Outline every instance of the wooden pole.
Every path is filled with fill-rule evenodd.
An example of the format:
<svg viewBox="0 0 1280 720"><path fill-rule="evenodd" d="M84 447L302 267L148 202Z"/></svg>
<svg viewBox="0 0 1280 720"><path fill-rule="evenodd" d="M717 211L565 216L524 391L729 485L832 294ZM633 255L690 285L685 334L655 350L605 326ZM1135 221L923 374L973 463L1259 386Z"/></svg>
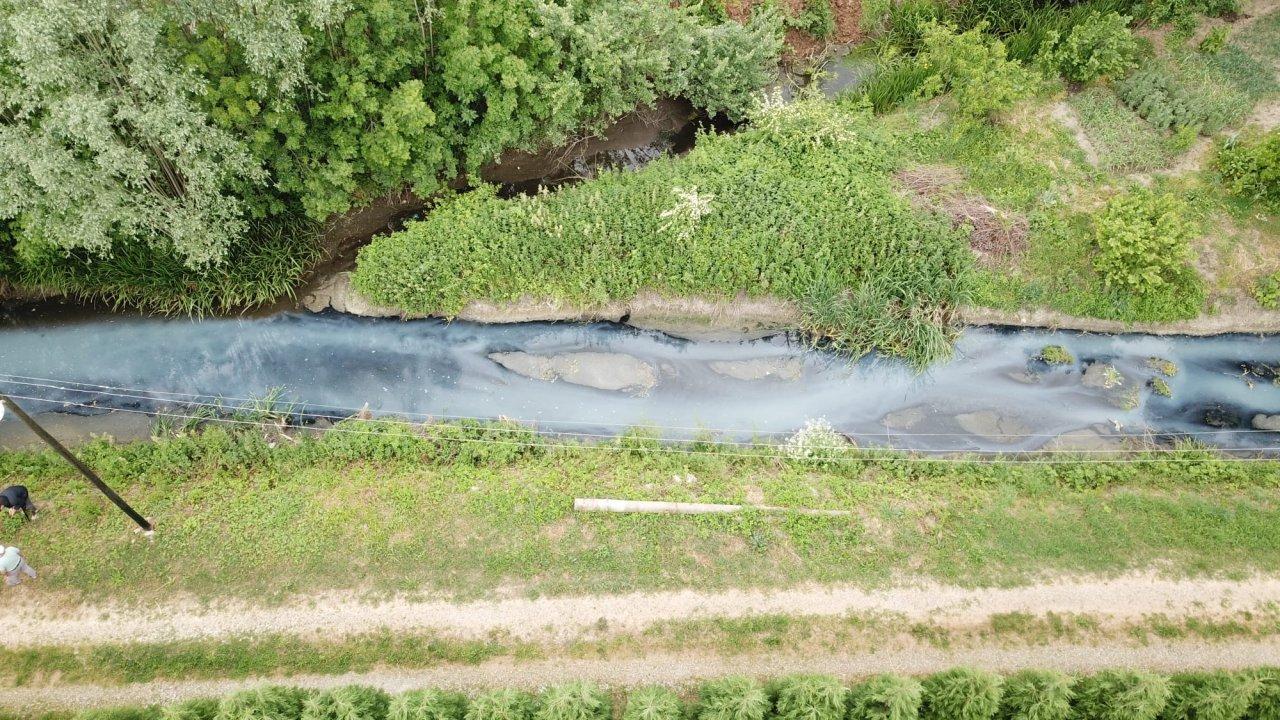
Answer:
<svg viewBox="0 0 1280 720"><path fill-rule="evenodd" d="M724 514L752 510L771 512L786 512L805 515L822 516L849 516L852 512L845 510L832 510L789 508L776 506L646 501L595 498L574 498L574 511L586 512L645 513L680 514Z"/></svg>
<svg viewBox="0 0 1280 720"><path fill-rule="evenodd" d="M146 532L151 533L154 529L151 523L139 514L97 476L97 474L80 460L41 426L12 399L4 395L0 395L0 405L12 411L28 428L65 459L121 510L126 514Z"/></svg>

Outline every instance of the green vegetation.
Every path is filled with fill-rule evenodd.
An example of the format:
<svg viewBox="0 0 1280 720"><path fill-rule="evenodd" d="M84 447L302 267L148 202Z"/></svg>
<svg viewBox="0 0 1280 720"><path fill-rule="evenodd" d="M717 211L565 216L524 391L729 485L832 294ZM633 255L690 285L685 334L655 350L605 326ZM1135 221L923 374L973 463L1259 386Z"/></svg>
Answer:
<svg viewBox="0 0 1280 720"><path fill-rule="evenodd" d="M70 14L59 0L0 3L0 23L15 30L0 38L0 98L0 167L8 180L0 192L1 252L17 264L4 268L6 281L23 285L46 280L54 288L149 310L200 312L263 302L295 284L316 250L308 233L287 233L284 247L259 228L289 225L304 216L314 223L407 187L424 197L443 189L461 170L473 173L508 149L562 143L660 97L687 97L696 107L740 119L773 74L782 43L779 13L763 9L743 24L708 21L693 10L655 1L574 0L549 9L528 0L479 0L428 8L414 0L357 0L344 4L282 0L179 3L91 0ZM142 269L148 259L164 269L158 280Z"/></svg>
<svg viewBox="0 0 1280 720"><path fill-rule="evenodd" d="M1003 686L1002 677L985 671L965 668L957 668L927 677L923 683L923 699L920 716L924 720L993 720L1000 707Z"/></svg>
<svg viewBox="0 0 1280 720"><path fill-rule="evenodd" d="M1096 241L1100 251L1093 261L1107 286L1115 286L1141 297L1161 296L1161 303L1171 307L1184 306L1187 315L1194 315L1202 302L1203 292L1201 281L1190 263L1193 254L1189 242L1198 233L1187 205L1176 196L1139 190L1113 197L1096 221Z"/></svg>
<svg viewBox="0 0 1280 720"><path fill-rule="evenodd" d="M1088 82L1105 77L1120 77L1134 65L1138 54L1138 44L1128 27L1130 18L1115 12L1104 14L1094 11L1072 28L1069 34L1055 44L1051 37L1042 50L1042 62L1053 68L1064 77L1075 82Z"/></svg>
<svg viewBox="0 0 1280 720"><path fill-rule="evenodd" d="M1009 613L993 614L984 624L963 628L883 613L834 616L773 614L663 621L636 632L590 631L568 640L520 640L496 633L481 641L429 634L376 632L316 640L283 634L259 634L222 639L157 642L97 643L86 647L51 645L0 650L0 684L20 688L56 672L61 682L108 685L165 680L231 679L374 671L382 666L409 669L493 662L568 659L625 659L660 653L728 656L767 655L783 648L795 654L857 653L916 647L921 643L940 649L981 648L995 643L1003 647L1041 647L1053 644L1129 643L1140 646L1156 640L1194 639L1208 643L1235 640L1271 640L1280 635L1280 612L1254 609L1229 615L1154 616L1126 623L1094 615ZM833 688L813 679L792 693L796 712L829 712L836 702ZM429 720L460 720L462 709L447 696L431 695L413 699L417 713L429 714ZM870 696L846 698L847 704L907 703L912 695L896 678ZM655 690L656 695L633 708L661 720L671 717L668 694ZM1015 688L1006 686L1006 701Z"/></svg>
<svg viewBox="0 0 1280 720"><path fill-rule="evenodd" d="M1251 289L1251 293L1255 300L1263 307L1270 310L1280 309L1280 272L1270 274L1259 277L1254 283Z"/></svg>
<svg viewBox="0 0 1280 720"><path fill-rule="evenodd" d="M1001 717L1010 720L1068 720L1072 715L1071 701L1073 697L1071 677L1059 672L1028 670L1009 676L1004 682L1001 700Z"/></svg>
<svg viewBox="0 0 1280 720"><path fill-rule="evenodd" d="M419 426L354 421L320 437L275 443L255 433L210 428L200 433L123 446L87 444L81 456L160 528L155 542L140 547L123 528L127 523L89 490L62 460L50 454L0 453L0 476L24 483L51 505L36 524L0 517L0 527L41 572L40 591L74 598L107 594L125 603L183 594L269 600L324 590L445 593L470 598L502 586L549 594L684 588L762 587L809 581L881 585L909 565L920 575L951 583L1009 585L1050 572L1119 572L1158 564L1169 574L1264 572L1280 567L1280 512L1272 501L1280 476L1272 462L1235 463L1190 449L1171 455L1129 457L1124 464L1078 463L1068 456L1031 464L921 459L849 449L822 464L789 460L776 444L740 448L703 442L665 449L635 434L599 446L555 448L524 429L507 425ZM746 512L726 516L574 515L572 497L589 496L704 502L741 502L757 491L764 505L855 510L854 519ZM482 656L493 651L482 644L438 651Z"/></svg>
<svg viewBox="0 0 1280 720"><path fill-rule="evenodd" d="M1229 29L1225 26L1218 26L1209 30L1196 48L1202 53L1212 55L1216 55L1222 52L1226 46L1229 35Z"/></svg>
<svg viewBox="0 0 1280 720"><path fill-rule="evenodd" d="M1082 128L1098 156L1099 166L1105 170L1115 172L1129 172L1162 168L1168 165L1174 154L1171 140L1119 100L1109 88L1092 87L1070 97L1069 102L1078 115Z"/></svg>
<svg viewBox="0 0 1280 720"><path fill-rule="evenodd" d="M959 668L925 677L922 682L896 675L878 676L854 683L847 693L852 701L847 720L983 719L1048 720L1071 717L1105 720L1153 720L1161 718L1270 718L1275 707L1280 677L1273 669L1181 674L1171 677L1124 671L1108 671L1089 676L1072 677L1050 672L1030 671L1005 678L976 670ZM350 720L390 720L383 692L354 686L320 693L290 688L270 687L230 695L217 705L216 715L208 715L209 701L196 701L166 708L99 710L82 712L73 720L99 720L108 713L112 717L218 720L302 720L316 697L379 698L378 703L342 714ZM771 694L756 682L738 678L727 678L704 684L687 702L687 717L732 717L738 720L771 720L782 717L770 707ZM539 700L517 690L495 690L470 699L467 720L526 720L538 712ZM629 705L639 699L648 706L659 691L646 687L618 700ZM824 684L846 690L836 678L823 678ZM393 713L404 695L389 699ZM673 694L663 704L673 701L681 705ZM1063 712L1068 701L1071 715Z"/></svg>
<svg viewBox="0 0 1280 720"><path fill-rule="evenodd" d="M788 678L781 681L775 691L774 716L777 720L845 720L847 689L833 677L812 675Z"/></svg>
<svg viewBox="0 0 1280 720"><path fill-rule="evenodd" d="M458 197L402 231L377 240L360 252L354 286L376 301L420 312L455 314L470 300L510 301L526 295L588 304L631 298L642 290L730 299L740 292L795 299L810 311L807 327L857 356L874 348L924 364L949 354L955 308L964 300L963 281L970 257L960 230L917 210L896 193L889 175L899 154L893 137L879 128L868 113L847 112L819 98L762 111L751 128L730 136L707 136L684 158L657 160L637 172L608 172L593 182L534 197L506 201L485 189Z"/></svg>
<svg viewBox="0 0 1280 720"><path fill-rule="evenodd" d="M1231 193L1271 208L1280 207L1280 131L1274 130L1260 136L1248 136L1229 139L1219 146L1215 160L1216 167L1221 174L1227 190Z"/></svg>
<svg viewBox="0 0 1280 720"><path fill-rule="evenodd" d="M1075 359L1066 348L1060 345L1047 345L1040 351L1035 358L1049 365L1070 365L1075 363Z"/></svg>
<svg viewBox="0 0 1280 720"><path fill-rule="evenodd" d="M1081 716L1103 720L1155 720L1165 706L1170 694L1170 682L1167 677L1136 671L1111 670L1080 679L1075 686L1075 708Z"/></svg>
<svg viewBox="0 0 1280 720"><path fill-rule="evenodd" d="M1016 61L1008 59L1003 42L984 33L987 26L983 23L958 34L953 27L929 22L922 29L922 49L916 60L929 73L919 91L925 97L934 97L945 92L953 95L960 116L975 118L988 118L1012 107L1014 103L1030 94L1035 86L1037 76Z"/></svg>
<svg viewBox="0 0 1280 720"><path fill-rule="evenodd" d="M1159 377L1155 377L1148 380L1148 385L1154 393L1162 397L1168 398L1172 398L1172 390L1167 381Z"/></svg>
<svg viewBox="0 0 1280 720"><path fill-rule="evenodd" d="M1167 377L1174 377L1178 374L1179 370L1178 366L1172 361L1158 357L1153 356L1148 358L1145 362L1146 367L1156 371Z"/></svg>
<svg viewBox="0 0 1280 720"><path fill-rule="evenodd" d="M388 705L387 720L463 720L466 712L467 704L465 695L428 689L405 692L394 697Z"/></svg>

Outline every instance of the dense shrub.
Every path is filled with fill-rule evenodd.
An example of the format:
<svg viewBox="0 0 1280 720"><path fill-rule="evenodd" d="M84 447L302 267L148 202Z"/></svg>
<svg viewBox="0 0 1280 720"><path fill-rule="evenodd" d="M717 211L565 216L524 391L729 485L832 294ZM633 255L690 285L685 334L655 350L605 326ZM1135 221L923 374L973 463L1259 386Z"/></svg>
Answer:
<svg viewBox="0 0 1280 720"><path fill-rule="evenodd" d="M1155 65L1149 65L1126 78L1117 85L1117 93L1126 104L1157 128L1192 127L1199 128L1205 119L1192 108L1190 100L1172 75Z"/></svg>
<svg viewBox="0 0 1280 720"><path fill-rule="evenodd" d="M1002 693L1002 677L985 671L965 668L958 668L929 676L923 683L923 699L920 717L924 720L991 720L999 710Z"/></svg>
<svg viewBox="0 0 1280 720"><path fill-rule="evenodd" d="M776 692L775 709L774 717L778 720L844 720L847 691L845 686L834 677L813 675L786 678L779 682Z"/></svg>
<svg viewBox="0 0 1280 720"><path fill-rule="evenodd" d="M535 699L528 694L514 689L499 689L482 694L474 698L469 705L465 715L465 720L532 720L536 707Z"/></svg>
<svg viewBox="0 0 1280 720"><path fill-rule="evenodd" d="M553 686L548 688L541 693L537 708L534 713L534 720L609 720L611 716L611 705L608 695L593 685L579 682Z"/></svg>
<svg viewBox="0 0 1280 720"><path fill-rule="evenodd" d="M1168 678L1143 672L1114 670L1101 672L1095 675L1079 679L1075 686L1075 707L1079 716L1096 720L1154 720L1163 708L1170 694L1170 683Z"/></svg>
<svg viewBox="0 0 1280 720"><path fill-rule="evenodd" d="M304 702L300 720L386 720L389 701L389 696L383 690L362 686L345 686L313 694Z"/></svg>
<svg viewBox="0 0 1280 720"><path fill-rule="evenodd" d="M1280 130L1272 130L1260 136L1245 136L1231 139L1221 144L1217 151L1215 164L1222 176L1224 184L1231 193L1273 207L1280 207Z"/></svg>
<svg viewBox="0 0 1280 720"><path fill-rule="evenodd" d="M1018 62L1007 59L1004 44L984 32L985 23L964 32L957 32L952 26L930 22L924 26L923 49L916 61L930 72L920 89L922 96L931 97L946 92L952 92L960 114L971 117L987 117L1007 109L1031 92L1036 82L1035 74Z"/></svg>
<svg viewBox="0 0 1280 720"><path fill-rule="evenodd" d="M850 691L848 702L848 720L914 720L919 716L923 692L921 684L913 678L896 675L878 675L856 685Z"/></svg>
<svg viewBox="0 0 1280 720"><path fill-rule="evenodd" d="M1214 672L1210 673L1190 673L1174 675L1171 679L1171 691L1165 706L1160 715L1161 720L1241 720L1245 718L1261 683L1255 676L1243 673Z"/></svg>
<svg viewBox="0 0 1280 720"><path fill-rule="evenodd" d="M1259 277L1253 284L1251 288L1251 293L1255 300L1264 308L1271 310L1280 309L1280 272Z"/></svg>
<svg viewBox="0 0 1280 720"><path fill-rule="evenodd" d="M1094 264L1108 286L1116 286L1138 295L1147 295L1173 286L1182 287L1194 283L1195 271L1189 264L1194 254L1189 243L1196 233L1196 226L1185 203L1173 195L1141 190L1113 197L1095 224L1095 236L1098 249Z"/></svg>
<svg viewBox="0 0 1280 720"><path fill-rule="evenodd" d="M307 692L297 688L272 686L241 691L223 698L219 703L215 720L298 720L301 715L304 703L309 696Z"/></svg>
<svg viewBox="0 0 1280 720"><path fill-rule="evenodd" d="M697 709L697 720L764 720L770 709L770 702L768 694L758 682L745 677L727 677L703 684L699 690L699 699Z"/></svg>
<svg viewBox="0 0 1280 720"><path fill-rule="evenodd" d="M656 160L639 171L603 173L596 181L529 198L502 200L490 189L469 193L439 207L424 220L408 224L404 231L377 239L360 252L353 284L373 300L415 312L455 314L471 300L513 301L523 296L587 303L629 299L645 289L674 296L732 297L741 292L800 300L842 300L855 304L848 315L832 314L808 325L816 333L841 339L850 353L861 354L873 348L925 362L947 352L955 308L961 300L970 255L960 231L941 219L921 213L896 193L888 175L897 151L892 138L881 133L868 113L845 111L818 97L761 111L753 127L730 136L705 136L686 157Z"/></svg>
<svg viewBox="0 0 1280 720"><path fill-rule="evenodd" d="M1273 668L1268 668L1249 673L1257 682L1249 711L1249 717L1253 720L1280 720L1280 670Z"/></svg>
<svg viewBox="0 0 1280 720"><path fill-rule="evenodd" d="M1133 66L1138 53L1138 44L1128 27L1130 18L1115 12L1104 14L1094 11L1083 21L1073 27L1067 35L1050 44L1050 49L1045 51L1044 62L1068 79L1077 82L1087 82L1103 77L1120 77Z"/></svg>
<svg viewBox="0 0 1280 720"><path fill-rule="evenodd" d="M467 707L466 698L460 694L429 689L405 692L392 698L387 709L387 720L463 720Z"/></svg>
<svg viewBox="0 0 1280 720"><path fill-rule="evenodd" d="M622 720L680 720L683 716L683 705L678 695L669 689L657 686L648 686L634 690L628 694L622 716Z"/></svg>
<svg viewBox="0 0 1280 720"><path fill-rule="evenodd" d="M1072 678L1060 672L1028 670L1014 674L1005 680L1001 702L999 716L1002 720L1068 720L1071 716Z"/></svg>

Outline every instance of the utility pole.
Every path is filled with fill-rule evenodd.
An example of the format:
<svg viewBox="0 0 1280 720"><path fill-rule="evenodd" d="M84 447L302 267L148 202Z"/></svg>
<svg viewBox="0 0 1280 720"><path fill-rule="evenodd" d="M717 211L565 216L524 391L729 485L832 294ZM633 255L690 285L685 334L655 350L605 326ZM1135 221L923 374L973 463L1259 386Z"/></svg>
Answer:
<svg viewBox="0 0 1280 720"><path fill-rule="evenodd" d="M73 454L42 427L13 400L0 393L0 418L3 418L5 408L11 410L27 427L73 466L100 491L147 533L151 533L154 529L151 523L139 514L97 476L97 474Z"/></svg>

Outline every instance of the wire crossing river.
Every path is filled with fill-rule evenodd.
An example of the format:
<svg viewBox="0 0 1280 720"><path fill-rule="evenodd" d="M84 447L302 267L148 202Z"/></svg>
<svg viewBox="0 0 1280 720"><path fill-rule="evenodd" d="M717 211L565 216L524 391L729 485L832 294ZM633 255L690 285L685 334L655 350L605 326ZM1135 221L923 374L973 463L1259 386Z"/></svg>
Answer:
<svg viewBox="0 0 1280 720"><path fill-rule="evenodd" d="M743 342L695 342L612 324L550 324L486 325L285 313L263 318L180 320L94 316L87 320L9 319L0 329L0 391L24 398L33 410L90 413L104 409L151 410L220 402L228 409L277 388L305 414L348 415L367 405L372 412L413 418L506 417L565 432L616 433L633 426L656 426L666 438L688 438L705 429L741 437L792 432L810 419L822 418L860 442L929 451L1105 450L1125 435L1151 435L1164 442L1184 438L1241 450L1280 449L1280 338L1251 336L1165 337L979 328L966 329L951 360L919 373L891 358L867 357L855 363L784 336ZM1058 365L1038 359L1051 344L1066 350Z"/></svg>

